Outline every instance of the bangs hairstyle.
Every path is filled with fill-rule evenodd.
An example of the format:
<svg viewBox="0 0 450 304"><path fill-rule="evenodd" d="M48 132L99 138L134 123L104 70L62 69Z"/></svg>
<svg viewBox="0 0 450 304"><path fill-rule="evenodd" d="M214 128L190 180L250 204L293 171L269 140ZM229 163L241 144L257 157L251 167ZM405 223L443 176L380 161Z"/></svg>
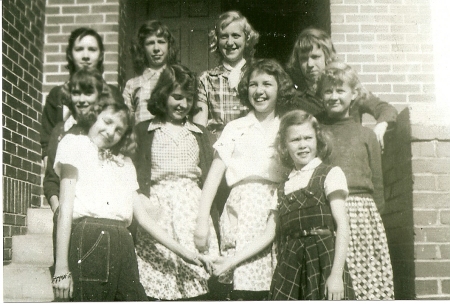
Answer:
<svg viewBox="0 0 450 304"><path fill-rule="evenodd" d="M117 144L110 148L111 152L116 155L119 153L121 153L127 156L131 156L131 152L130 147L132 139L131 138L132 129L131 120L131 116L130 111L128 107L125 103L122 97L118 95L114 96L111 94L102 94L100 97L98 102L88 114L81 116L77 123L83 130L87 135L90 128L94 125L97 120L100 113L106 110L111 109L115 113L119 112L123 112L123 122L127 127L119 142Z"/></svg>
<svg viewBox="0 0 450 304"><path fill-rule="evenodd" d="M194 72L190 71L187 67L178 64L165 67L148 101L148 107L149 112L164 121L167 119L167 102L169 97L175 89L179 87L183 93L193 100L193 105L187 116L192 122L192 117L199 112L199 108L197 108L197 78Z"/></svg>
<svg viewBox="0 0 450 304"><path fill-rule="evenodd" d="M301 65L302 57L309 54L313 50L314 44L323 51L325 58L325 62L328 63L336 58L336 51L332 42L330 35L324 31L320 29L314 28L307 28L300 33L295 43L291 54L288 60L287 66L287 70L291 73L301 73Z"/></svg>
<svg viewBox="0 0 450 304"><path fill-rule="evenodd" d="M328 133L322 129L316 118L303 110L294 110L287 113L281 118L280 125L276 141L276 145L278 154L283 165L289 168L294 167L294 163L287 150L286 139L288 127L305 124L310 124L315 131L317 142L317 157L324 161L328 158L332 151L332 142Z"/></svg>
<svg viewBox="0 0 450 304"><path fill-rule="evenodd" d="M355 100L359 100L367 96L368 92L361 84L357 74L355 70L351 68L348 64L340 61L333 61L326 67L319 79L317 86L316 95L320 98L322 98L323 90L330 86L340 86L345 83L352 89L357 91L357 96Z"/></svg>
<svg viewBox="0 0 450 304"><path fill-rule="evenodd" d="M99 48L100 54L99 60L97 65L95 68L102 74L104 70L103 66L104 56L105 51L101 36L94 29L83 27L76 29L72 31L68 41L68 45L66 49L66 59L68 63L66 67L69 71L70 76L71 75L76 72L76 67L74 61L72 57L72 52L76 41L79 37L80 40L87 36L93 36L96 40Z"/></svg>
<svg viewBox="0 0 450 304"><path fill-rule="evenodd" d="M233 22L237 22L241 27L245 35L245 44L243 56L246 60L252 59L255 52L255 46L259 40L259 33L253 29L253 28L246 18L240 12L236 11L229 11L221 14L215 24L215 28L209 32L210 47L210 51L218 55L221 61L223 61L223 55L220 51L218 46L219 42L220 32Z"/></svg>
<svg viewBox="0 0 450 304"><path fill-rule="evenodd" d="M177 59L177 50L174 36L172 34L167 26L157 20L150 20L142 25L139 29L137 36L137 40L133 42L130 48L131 55L133 59L133 66L136 73L140 75L149 65L145 49L145 40L149 37L154 35L157 37L161 37L165 38L168 44L168 49L167 60L166 64L170 65L176 63Z"/></svg>
<svg viewBox="0 0 450 304"><path fill-rule="evenodd" d="M83 68L73 74L70 79L69 84L68 90L70 95L72 91L78 88L80 89L81 93L87 94L91 94L96 91L99 97L104 93L104 86L104 81L101 74L98 70L94 69L85 69ZM73 102L69 102L68 106L71 112L77 120L75 106Z"/></svg>
<svg viewBox="0 0 450 304"><path fill-rule="evenodd" d="M258 74L265 73L274 77L278 85L277 98L275 109L275 115L283 115L292 101L294 94L294 90L292 82L289 76L275 59L257 59L248 68L239 84L238 89L240 99L241 103L251 109L254 109L249 100L248 85L249 87L250 77L254 71Z"/></svg>

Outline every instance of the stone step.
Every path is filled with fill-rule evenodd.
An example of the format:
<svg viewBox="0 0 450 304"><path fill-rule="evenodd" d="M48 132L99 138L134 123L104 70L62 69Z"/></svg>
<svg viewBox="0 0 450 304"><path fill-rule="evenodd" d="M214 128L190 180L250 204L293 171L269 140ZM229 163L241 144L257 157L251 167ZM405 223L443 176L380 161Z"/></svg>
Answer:
<svg viewBox="0 0 450 304"><path fill-rule="evenodd" d="M54 300L51 282L51 275L49 267L40 267L35 265L19 264L12 263L3 267L3 298L4 302L50 302Z"/></svg>
<svg viewBox="0 0 450 304"><path fill-rule="evenodd" d="M27 211L27 228L29 234L52 234L53 226L53 211L49 208L29 208Z"/></svg>
<svg viewBox="0 0 450 304"><path fill-rule="evenodd" d="M29 234L25 235L18 235L12 237L12 262L18 264L26 264L43 266L50 267L53 263L53 250L52 235L44 234Z"/></svg>

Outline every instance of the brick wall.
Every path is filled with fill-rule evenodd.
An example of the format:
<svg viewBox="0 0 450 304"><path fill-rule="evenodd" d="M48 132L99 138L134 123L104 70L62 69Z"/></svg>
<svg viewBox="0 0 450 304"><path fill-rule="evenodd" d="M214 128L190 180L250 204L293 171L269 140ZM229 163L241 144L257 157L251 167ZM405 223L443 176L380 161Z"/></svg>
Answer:
<svg viewBox="0 0 450 304"><path fill-rule="evenodd" d="M39 205L39 201L41 177L41 148L39 142L40 119L42 94L42 67L43 27L45 0L3 0L2 5L2 60L3 70L2 81L3 89L2 93L3 175L3 259L8 262L11 258L11 250L12 236L26 233L26 220L27 208L32 205Z"/></svg>
<svg viewBox="0 0 450 304"><path fill-rule="evenodd" d="M415 283L416 295L418 299L450 299L450 123L448 119L450 115L450 108L415 106L410 109L411 140L413 183L413 203L415 267Z"/></svg>
<svg viewBox="0 0 450 304"><path fill-rule="evenodd" d="M127 1L111 0L47 0L45 15L44 75L43 88L44 98L51 88L62 83L68 79L68 71L65 66L67 65L65 54L69 36L72 30L82 26L94 28L102 37L105 48L104 68L105 66L104 78L109 84L119 84L119 32L120 6Z"/></svg>
<svg viewBox="0 0 450 304"><path fill-rule="evenodd" d="M421 102L435 102L434 83L432 33L430 24L431 14L429 0L331 0L331 31L340 59L344 60L357 70L363 83L373 92L383 100L390 102L400 111L410 104Z"/></svg>

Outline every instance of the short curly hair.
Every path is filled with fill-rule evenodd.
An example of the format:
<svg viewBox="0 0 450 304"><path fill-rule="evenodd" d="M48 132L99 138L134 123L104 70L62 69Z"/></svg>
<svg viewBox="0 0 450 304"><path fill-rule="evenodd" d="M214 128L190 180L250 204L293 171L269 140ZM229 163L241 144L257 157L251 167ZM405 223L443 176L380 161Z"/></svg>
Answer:
<svg viewBox="0 0 450 304"><path fill-rule="evenodd" d="M168 47L167 64L175 64L177 61L177 54L178 50L176 44L175 38L166 25L161 22L157 20L150 20L143 24L139 29L137 34L137 38L134 42L133 40L130 50L133 61L133 65L134 69L137 74L142 74L145 68L149 67L149 64L145 49L145 40L149 37L155 35L158 37L164 37L168 43Z"/></svg>
<svg viewBox="0 0 450 304"><path fill-rule="evenodd" d="M364 98L369 94L368 90L362 85L360 81L356 71L350 66L344 62L337 60L333 60L335 61L330 62L322 73L317 83L316 96L322 99L323 91L326 87L330 85L332 86L341 85L345 83L349 85L349 87L357 92L357 95L354 102L358 102Z"/></svg>
<svg viewBox="0 0 450 304"><path fill-rule="evenodd" d="M165 68L161 74L148 102L147 107L150 113L164 121L167 119L167 101L172 92L178 87L194 101L191 109L188 114L188 118L191 122L193 116L198 113L199 109L197 106L197 77L195 73L191 71L186 67L180 64L173 65L170 65Z"/></svg>
<svg viewBox="0 0 450 304"><path fill-rule="evenodd" d="M74 62L72 52L76 41L79 37L80 40L87 36L91 36L95 38L97 42L99 48L100 54L98 63L96 67L99 72L103 74L104 51L105 53L104 43L103 45L102 39L98 32L91 28L81 27L72 31L69 37L68 41L68 45L66 49L66 57L67 63L66 67L69 71L70 76L76 72L76 66Z"/></svg>
<svg viewBox="0 0 450 304"><path fill-rule="evenodd" d="M276 146L279 157L283 165L289 168L294 167L294 163L287 150L286 139L288 128L292 126L306 124L306 123L310 124L315 131L317 142L317 155L322 161L326 161L332 151L332 142L329 133L323 130L316 118L310 114L302 110L293 110L282 116L279 129L276 140Z"/></svg>
<svg viewBox="0 0 450 304"><path fill-rule="evenodd" d="M253 72L266 73L273 76L276 80L278 85L277 100L275 108L275 115L282 115L290 108L295 93L292 82L289 76L275 59L256 59L249 67L244 74L238 86L238 90L241 103L250 109L254 109L249 100L248 85Z"/></svg>
<svg viewBox="0 0 450 304"><path fill-rule="evenodd" d="M215 54L219 57L221 62L223 61L223 54L220 52L218 44L219 44L220 31L221 31L233 22L238 22L241 26L246 37L246 40L243 57L247 60L252 59L255 52L255 46L259 40L259 34L252 26L248 21L247 18L237 11L228 11L220 15L216 21L214 29L210 31L209 35L210 45L210 51Z"/></svg>

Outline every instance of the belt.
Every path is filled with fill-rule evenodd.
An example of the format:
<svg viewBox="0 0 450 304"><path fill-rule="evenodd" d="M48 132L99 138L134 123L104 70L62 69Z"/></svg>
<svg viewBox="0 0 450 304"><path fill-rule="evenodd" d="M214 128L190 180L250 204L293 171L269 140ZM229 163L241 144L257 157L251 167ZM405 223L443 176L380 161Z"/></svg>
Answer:
<svg viewBox="0 0 450 304"><path fill-rule="evenodd" d="M302 230L291 233L286 236L289 238L299 238L308 236L321 235L331 235L335 233L330 230L331 229L325 228L311 228L313 229L306 230Z"/></svg>

